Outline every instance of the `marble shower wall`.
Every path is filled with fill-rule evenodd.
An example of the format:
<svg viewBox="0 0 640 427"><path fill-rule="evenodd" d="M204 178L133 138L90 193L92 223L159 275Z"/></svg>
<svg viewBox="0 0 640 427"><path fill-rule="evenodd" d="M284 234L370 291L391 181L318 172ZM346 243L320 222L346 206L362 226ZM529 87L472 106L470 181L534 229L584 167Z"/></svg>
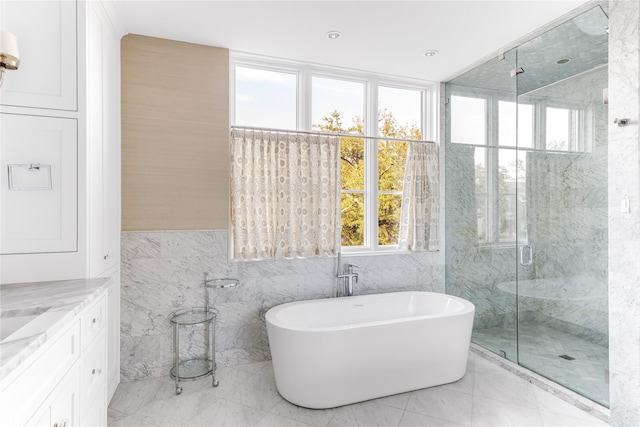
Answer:
<svg viewBox="0 0 640 427"><path fill-rule="evenodd" d="M639 151L640 135L638 127L640 112L640 1L611 0L610 4L609 85L609 221L609 288L610 356L610 391L611 408L610 425L617 426L640 426L640 261L640 160ZM630 213L621 213L620 204L624 196L630 199ZM632 121L627 126L619 127L612 122L616 118L627 118Z"/></svg>
<svg viewBox="0 0 640 427"><path fill-rule="evenodd" d="M121 236L122 257L121 336L121 372L123 381L167 375L172 363L172 330L168 318L174 310L190 307L202 307L204 303L203 274L209 272L211 278L222 277L239 278L240 286L211 291L211 304L219 311L216 329L216 359L219 366L226 366L268 360L270 356L264 316L267 310L274 306L291 301L334 297L337 284L335 276L337 265L336 259L305 259L251 262L227 262L227 230L207 231L123 232ZM359 283L355 285L355 294L363 294L410 290L444 292L444 263L442 251L414 254L343 257L343 261L361 266ZM200 345L186 345L191 341L185 338L182 355L196 356L203 351Z"/></svg>

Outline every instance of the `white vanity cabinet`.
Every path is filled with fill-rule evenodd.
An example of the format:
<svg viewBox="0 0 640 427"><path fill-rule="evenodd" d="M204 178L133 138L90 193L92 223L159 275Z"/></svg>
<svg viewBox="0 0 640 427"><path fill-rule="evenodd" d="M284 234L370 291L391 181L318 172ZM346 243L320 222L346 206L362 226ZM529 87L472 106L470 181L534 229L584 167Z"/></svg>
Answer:
<svg viewBox="0 0 640 427"><path fill-rule="evenodd" d="M0 284L60 281L89 278L112 277L113 285L103 296L99 324L88 323L93 319L78 318L78 332L72 334L74 342L65 344L63 350L78 345L73 366L61 364L62 354L51 354L54 337L47 337L47 343L21 365L20 381L0 381L0 426L55 424L62 427L56 414L63 402L71 403L77 412L66 425L106 425L106 406L119 382L119 357L120 167L120 39L125 33L116 5L109 0L0 0L0 30L12 32L17 38L21 62L18 70L7 71L0 92L0 131L2 135L0 159L0 249ZM46 163L51 165L52 189L28 191L10 191L8 179L9 162L17 164ZM65 377L31 377L29 372L60 372L63 366ZM51 367L21 368L42 359L52 361ZM79 394L72 391L76 382L68 379L77 372ZM47 390L46 396L39 392L44 386ZM21 383L25 388L12 388ZM47 357L41 354L47 347Z"/></svg>
<svg viewBox="0 0 640 427"><path fill-rule="evenodd" d="M107 383L108 289L104 289L100 295L70 321L69 325L53 337L48 337L44 345L22 363L1 382L0 395L1 402L0 425L7 426L45 426L49 427L98 426L107 426Z"/></svg>

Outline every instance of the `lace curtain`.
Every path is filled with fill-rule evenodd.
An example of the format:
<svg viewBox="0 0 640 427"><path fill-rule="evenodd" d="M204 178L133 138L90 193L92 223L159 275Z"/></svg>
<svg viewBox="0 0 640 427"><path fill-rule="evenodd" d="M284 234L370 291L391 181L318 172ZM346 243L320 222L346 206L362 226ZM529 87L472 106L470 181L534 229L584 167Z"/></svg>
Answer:
<svg viewBox="0 0 640 427"><path fill-rule="evenodd" d="M231 135L232 255L234 259L279 259L299 257L333 256L338 252L340 240L339 218L340 196L340 138L335 136L233 129Z"/></svg>
<svg viewBox="0 0 640 427"><path fill-rule="evenodd" d="M416 142L409 142L409 145L405 167L403 193L400 222L399 241L398 249L417 252L424 251L437 251L439 247L438 231L439 221L439 179L438 156L438 145L434 143Z"/></svg>

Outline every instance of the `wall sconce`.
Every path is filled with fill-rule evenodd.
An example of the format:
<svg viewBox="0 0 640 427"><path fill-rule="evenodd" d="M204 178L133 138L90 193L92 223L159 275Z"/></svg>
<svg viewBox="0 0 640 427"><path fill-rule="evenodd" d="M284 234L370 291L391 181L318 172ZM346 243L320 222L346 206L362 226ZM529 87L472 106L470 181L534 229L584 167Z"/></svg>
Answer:
<svg viewBox="0 0 640 427"><path fill-rule="evenodd" d="M16 35L4 31L0 31L0 87L2 86L5 70L14 70L18 69L20 61L19 58L19 54Z"/></svg>

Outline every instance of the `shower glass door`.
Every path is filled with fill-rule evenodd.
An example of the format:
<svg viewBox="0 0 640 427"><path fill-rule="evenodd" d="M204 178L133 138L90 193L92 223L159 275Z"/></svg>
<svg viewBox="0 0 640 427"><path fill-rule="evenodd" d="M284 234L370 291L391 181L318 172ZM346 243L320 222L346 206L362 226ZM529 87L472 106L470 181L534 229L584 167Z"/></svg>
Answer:
<svg viewBox="0 0 640 427"><path fill-rule="evenodd" d="M468 71L446 84L445 168L446 268L447 293L463 297L476 305L472 342L542 375L599 403L608 406L607 368L608 362L607 239L607 107L603 102L603 89L607 88L608 20L603 8L596 6L535 38Z"/></svg>
<svg viewBox="0 0 640 427"><path fill-rule="evenodd" d="M447 119L446 136L446 257L447 292L464 298L474 303L476 308L473 335L474 342L517 363L517 322L516 251L517 227L516 196L518 181L516 138L516 78L510 76L516 62L516 50L502 54L446 84L446 115ZM503 119L501 115L508 110L509 120Z"/></svg>
<svg viewBox="0 0 640 427"><path fill-rule="evenodd" d="M598 6L522 45L517 48L517 106L518 144L517 157L518 173L517 198L518 234L518 363L603 405L608 406L607 367L608 363L607 234L607 107L603 102L603 89L607 88L608 20L603 10Z"/></svg>

